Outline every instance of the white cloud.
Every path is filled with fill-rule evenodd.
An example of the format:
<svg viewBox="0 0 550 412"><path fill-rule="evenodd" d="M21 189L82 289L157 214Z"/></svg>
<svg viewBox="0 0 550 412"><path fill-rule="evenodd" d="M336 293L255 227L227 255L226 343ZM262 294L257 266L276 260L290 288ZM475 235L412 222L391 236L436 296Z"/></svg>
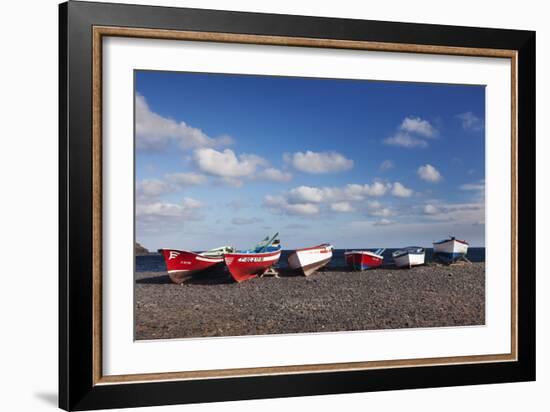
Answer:
<svg viewBox="0 0 550 412"><path fill-rule="evenodd" d="M481 180L477 182L464 184L460 185L460 189L462 190L469 191L484 191L485 189L485 180Z"/></svg>
<svg viewBox="0 0 550 412"><path fill-rule="evenodd" d="M431 204L426 204L423 209L424 213L428 215L432 215L439 214L440 212L439 208Z"/></svg>
<svg viewBox="0 0 550 412"><path fill-rule="evenodd" d="M368 208L371 209L378 209L382 207L382 204L377 200L372 200L374 201L370 201L366 202Z"/></svg>
<svg viewBox="0 0 550 412"><path fill-rule="evenodd" d="M292 174L269 166L269 162L265 159L255 154L243 154L237 155L232 149L227 149L220 151L210 148L202 148L195 150L193 157L195 164L201 172L219 178L218 182L235 187L240 187L244 184L244 180L266 180L280 182L286 182L292 179Z"/></svg>
<svg viewBox="0 0 550 412"><path fill-rule="evenodd" d="M211 148L201 148L194 151L194 159L198 167L202 172L219 177L234 178L244 177L253 175L259 166L267 166L267 161L259 156L251 154L242 154L238 156L230 149L226 149L221 152Z"/></svg>
<svg viewBox="0 0 550 412"><path fill-rule="evenodd" d="M387 226L395 223L395 222L384 218L382 219L380 219L380 220L373 223L374 226Z"/></svg>
<svg viewBox="0 0 550 412"><path fill-rule="evenodd" d="M236 188L241 188L244 184L243 180L235 178L229 177L221 177L217 182L222 184Z"/></svg>
<svg viewBox="0 0 550 412"><path fill-rule="evenodd" d="M322 202L325 198L326 194L324 189L315 187L304 186L300 186L290 190L288 193L287 198L291 203L318 203Z"/></svg>
<svg viewBox="0 0 550 412"><path fill-rule="evenodd" d="M157 199L168 193L175 192L188 186L201 184L206 182L206 176L194 173L176 173L165 175L164 179L145 179L136 182L136 197L142 201Z"/></svg>
<svg viewBox="0 0 550 412"><path fill-rule="evenodd" d="M291 173L285 172L278 169L272 168L267 168L259 173L258 176L259 179L262 179L280 182L285 182L290 181L293 177Z"/></svg>
<svg viewBox="0 0 550 412"><path fill-rule="evenodd" d="M348 200L353 201L358 200L362 200L367 196L376 197L384 196L391 188L391 184L389 183L375 182L371 184L348 184L342 188L324 188L325 193L328 198Z"/></svg>
<svg viewBox="0 0 550 412"><path fill-rule="evenodd" d="M423 212L430 220L442 222L453 222L459 224L479 224L479 222L484 222L485 212L484 202L479 202L477 203L432 203L424 205Z"/></svg>
<svg viewBox="0 0 550 412"><path fill-rule="evenodd" d="M173 186L161 180L157 179L144 179L136 183L136 194L138 198L156 198L171 192L175 190Z"/></svg>
<svg viewBox="0 0 550 412"><path fill-rule="evenodd" d="M207 180L207 176L198 173L190 172L185 173L177 173L167 174L166 177L172 183L184 186L197 185L204 184Z"/></svg>
<svg viewBox="0 0 550 412"><path fill-rule="evenodd" d="M386 171L394 168L395 166L394 162L391 160L385 160L380 164L379 169L381 171Z"/></svg>
<svg viewBox="0 0 550 412"><path fill-rule="evenodd" d="M406 132L414 133L426 137L433 137L438 131L431 125L429 121L421 119L420 117L406 117L403 121L399 129Z"/></svg>
<svg viewBox="0 0 550 412"><path fill-rule="evenodd" d="M408 148L420 147L424 148L428 146L428 143L424 140L420 138L414 137L407 133L402 132L398 132L393 135L383 140L383 142L388 145L398 146Z"/></svg>
<svg viewBox="0 0 550 412"><path fill-rule="evenodd" d="M437 129L433 127L429 121L416 117L409 116L404 119L396 132L392 135L383 140L384 144L408 148L413 148L417 147L424 148L428 146L428 142L424 139L430 139L435 137L438 133Z"/></svg>
<svg viewBox="0 0 550 412"><path fill-rule="evenodd" d="M391 216L395 214L390 208L379 208L381 209L376 209L369 212L369 215L374 216L383 217L387 217Z"/></svg>
<svg viewBox="0 0 550 412"><path fill-rule="evenodd" d="M264 206L271 210L273 212L278 214L301 215L315 215L320 212L320 208L318 205L311 203L289 203L287 199L282 196L278 196L266 195L264 198Z"/></svg>
<svg viewBox="0 0 550 412"><path fill-rule="evenodd" d="M255 217L251 218L238 217L234 217L231 221L234 225L247 225L262 222L262 219L256 218Z"/></svg>
<svg viewBox="0 0 550 412"><path fill-rule="evenodd" d="M307 204L297 204L287 205L287 211L291 213L292 214L307 215L311 215L318 214L320 210L318 206L313 204L309 204L305 203Z"/></svg>
<svg viewBox="0 0 550 412"><path fill-rule="evenodd" d="M286 229L296 230L300 230L307 229L310 227L307 225L296 223L290 223L285 226Z"/></svg>
<svg viewBox="0 0 550 412"><path fill-rule="evenodd" d="M182 202L178 204L174 203L152 202L154 203L138 203L136 206L136 216L137 218L150 216L161 217L182 218L192 220L198 220L197 210L201 208L203 204L199 201L191 198L184 198Z"/></svg>
<svg viewBox="0 0 550 412"><path fill-rule="evenodd" d="M386 193L390 186L390 184L384 184L380 182L375 182L367 188L368 184L363 186L367 193L368 194L372 196L382 196Z"/></svg>
<svg viewBox="0 0 550 412"><path fill-rule="evenodd" d="M346 201L360 201L370 196L375 197L384 196L393 186L389 183L374 182L373 184L348 184L342 187L320 187L300 186L292 189L284 195L290 203L334 203Z"/></svg>
<svg viewBox="0 0 550 412"><path fill-rule="evenodd" d="M203 207L202 203L197 200L190 198L185 198L179 203L175 203L155 201L144 201L142 204L139 200L136 206L136 226L139 234L150 233L158 234L176 231L181 231L184 226L187 222L199 221L204 218L200 211Z"/></svg>
<svg viewBox="0 0 550 412"><path fill-rule="evenodd" d="M399 197L409 197L414 193L412 189L405 187L404 185L399 182L395 182L393 185L392 192L393 195Z"/></svg>
<svg viewBox="0 0 550 412"><path fill-rule="evenodd" d="M330 173L343 171L351 169L354 163L353 160L347 158L341 154L336 152L319 152L307 151L305 152L296 152L292 154L285 154L284 158L287 162L291 163L294 168L305 173L316 174Z"/></svg>
<svg viewBox="0 0 550 412"><path fill-rule="evenodd" d="M473 131L481 131L484 127L484 121L476 116L470 111L462 113L455 116L460 120L463 129Z"/></svg>
<svg viewBox="0 0 550 412"><path fill-rule="evenodd" d="M172 142L176 144L180 149L186 149L200 147L212 147L232 144L232 139L227 136L223 136L216 138L211 138L201 130L190 126L183 122L164 117L152 111L149 106L144 96L136 93L135 102L135 119L136 145L137 149L146 150L158 150L165 149Z"/></svg>
<svg viewBox="0 0 550 412"><path fill-rule="evenodd" d="M368 201L364 203L364 206L366 206L366 213L371 216L373 216L386 217L394 214L392 210L390 208L384 207L383 206L378 200L373 200L375 201Z"/></svg>
<svg viewBox="0 0 550 412"><path fill-rule="evenodd" d="M331 210L338 212L346 213L347 212L352 212L355 210L353 206L348 202L338 202L336 203L332 203L330 206Z"/></svg>
<svg viewBox="0 0 550 412"><path fill-rule="evenodd" d="M280 213L310 215L320 213L323 207L327 210L338 212L352 212L363 206L358 202L364 202L367 198L374 197L380 197L387 194L391 194L402 197L412 191L398 182L390 183L375 182L371 184L349 184L339 187L321 187L299 186L292 189L279 195L268 195L264 197L264 206L276 213ZM381 208L380 202L369 200L365 204L368 209L373 211ZM388 209L386 210L378 210L376 215L381 216L388 216L394 213Z"/></svg>
<svg viewBox="0 0 550 412"><path fill-rule="evenodd" d="M422 179L426 181L434 183L438 182L442 180L442 176L438 170L433 166L429 164L425 164L427 165L420 166L417 171L418 176Z"/></svg>

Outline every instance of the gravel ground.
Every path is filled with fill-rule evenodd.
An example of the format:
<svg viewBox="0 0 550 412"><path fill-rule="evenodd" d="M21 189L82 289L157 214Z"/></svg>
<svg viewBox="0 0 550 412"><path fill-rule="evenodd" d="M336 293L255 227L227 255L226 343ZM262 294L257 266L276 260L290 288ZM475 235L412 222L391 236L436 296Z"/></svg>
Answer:
<svg viewBox="0 0 550 412"><path fill-rule="evenodd" d="M236 284L224 273L216 273L194 278L181 285L172 284L165 272L137 272L135 296L136 339L163 339L193 337L251 335L402 328L477 325L485 323L485 263L446 265L431 264L410 269L383 268L362 272L334 271L318 272L307 278L282 272L279 278L267 277L254 279Z"/></svg>

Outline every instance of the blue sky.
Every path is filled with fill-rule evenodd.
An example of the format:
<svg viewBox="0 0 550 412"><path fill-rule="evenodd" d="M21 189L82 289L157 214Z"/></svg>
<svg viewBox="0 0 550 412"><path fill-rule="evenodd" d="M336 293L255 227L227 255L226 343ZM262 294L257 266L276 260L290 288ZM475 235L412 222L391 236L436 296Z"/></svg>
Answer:
<svg viewBox="0 0 550 412"><path fill-rule="evenodd" d="M432 241L451 235L466 239L474 246L484 246L485 86L479 86L233 75L135 71L136 102L136 240L151 250L163 247L201 250L227 244L242 248L250 247L268 234L278 231L284 248L304 247L330 241L338 248L368 247L398 247L412 244L430 246Z"/></svg>

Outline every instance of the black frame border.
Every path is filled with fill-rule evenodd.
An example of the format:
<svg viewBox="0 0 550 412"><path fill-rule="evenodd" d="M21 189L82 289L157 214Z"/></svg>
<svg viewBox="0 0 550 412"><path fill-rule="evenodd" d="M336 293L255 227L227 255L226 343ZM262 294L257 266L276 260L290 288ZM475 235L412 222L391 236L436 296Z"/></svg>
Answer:
<svg viewBox="0 0 550 412"><path fill-rule="evenodd" d="M66 410L83 410L284 397L525 381L535 380L535 123L536 80L535 75L535 31L512 30L281 15L164 7L80 2L70 1L59 6L59 406ZM413 367L342 372L332 372L160 382L93 385L92 286L92 27L97 25L313 38L513 50L517 51L518 197L518 290L518 362Z"/></svg>

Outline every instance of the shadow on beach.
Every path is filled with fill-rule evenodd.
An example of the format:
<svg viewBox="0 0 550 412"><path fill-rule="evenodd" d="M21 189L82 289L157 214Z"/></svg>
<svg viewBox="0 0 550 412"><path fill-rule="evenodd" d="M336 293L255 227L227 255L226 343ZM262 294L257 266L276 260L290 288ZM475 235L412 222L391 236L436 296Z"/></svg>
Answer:
<svg viewBox="0 0 550 412"><path fill-rule="evenodd" d="M168 284L172 283L172 282L167 274L163 274L158 276L142 278L143 279L136 279L135 283L140 284Z"/></svg>
<svg viewBox="0 0 550 412"><path fill-rule="evenodd" d="M350 273L355 271L346 266L338 266L328 267L324 267L313 273ZM304 277L303 273L299 270L287 268L277 268L278 276L282 278L291 277ZM382 266L375 269L379 270L385 270L396 269L392 266Z"/></svg>
<svg viewBox="0 0 550 412"><path fill-rule="evenodd" d="M181 283L184 285L214 285L229 284L234 282L229 275L230 274L217 271L212 273L202 273L201 276L192 276ZM142 284L157 285L170 284L175 285L167 274L158 274L160 275L137 279L135 284Z"/></svg>
<svg viewBox="0 0 550 412"><path fill-rule="evenodd" d="M228 273L221 273L217 272L203 276L196 276L186 280L183 284L194 285L211 285L230 284L234 282Z"/></svg>
<svg viewBox="0 0 550 412"><path fill-rule="evenodd" d="M218 270L210 272L206 271L200 274L200 276L192 276L181 284L196 285L218 285L235 283L228 272L221 272ZM163 273L156 276L152 276L139 279L135 281L138 284L160 285L165 284L173 284L168 274ZM277 268L277 276L280 278L286 278L303 277L304 275L298 270L287 268ZM320 273L349 273L354 271L344 265L340 267L325 267L317 271ZM394 270L407 269L409 268L397 268L392 265L386 265L376 268L376 270L387 271Z"/></svg>
<svg viewBox="0 0 550 412"><path fill-rule="evenodd" d="M203 285L208 286L223 285L236 283L227 271L222 271L218 270L201 272L200 276L192 276L182 283L184 285ZM346 266L325 267L317 271L319 273L368 273L374 270L381 272L400 271L404 271L411 270L407 267L398 268L392 264L388 264L369 270L359 271L355 271ZM174 284L166 273L159 273L158 275L142 278L135 281L138 284L158 285L169 284ZM304 277L302 271L286 268L277 268L277 277L282 278L289 278ZM449 266L436 262L431 262L417 267L435 268ZM459 262L456 266L461 266Z"/></svg>
<svg viewBox="0 0 550 412"><path fill-rule="evenodd" d="M279 268L278 270L277 268L278 276L281 277L292 277L303 276L299 271L288 268Z"/></svg>

